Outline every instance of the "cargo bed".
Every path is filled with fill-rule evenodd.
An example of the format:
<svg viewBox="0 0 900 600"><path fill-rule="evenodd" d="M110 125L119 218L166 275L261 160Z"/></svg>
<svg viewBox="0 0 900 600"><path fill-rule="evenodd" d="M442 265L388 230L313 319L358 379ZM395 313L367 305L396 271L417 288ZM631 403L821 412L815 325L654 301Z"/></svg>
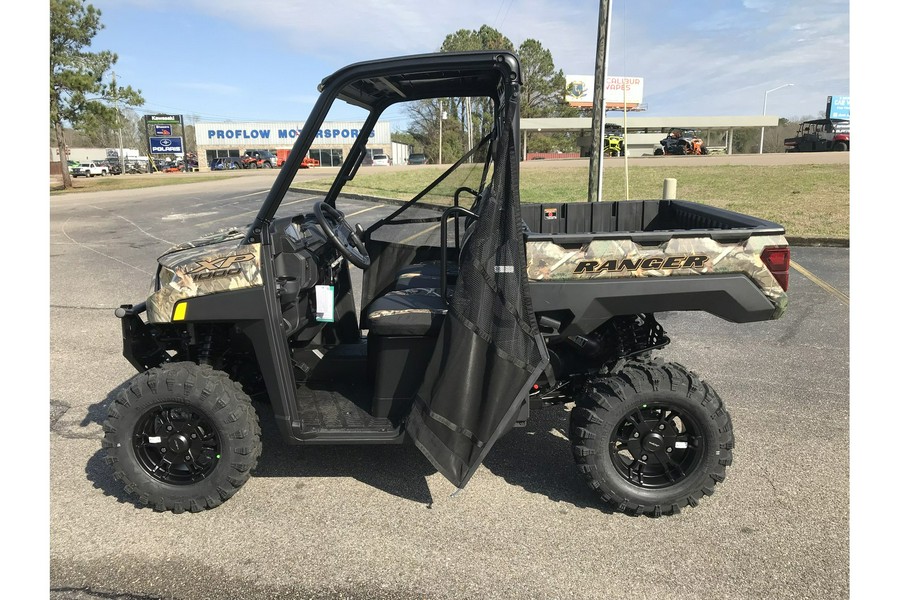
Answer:
<svg viewBox="0 0 900 600"><path fill-rule="evenodd" d="M616 315L678 311L704 311L733 322L748 322L779 318L787 306L787 262L781 272L764 261L772 251L788 252L782 225L739 213L683 200L639 200L590 203L549 203L521 205L525 231L527 271L535 312L564 336L585 334Z"/></svg>
<svg viewBox="0 0 900 600"><path fill-rule="evenodd" d="M591 239L665 240L673 236L710 237L714 239L730 239L752 235L784 235L784 227L775 223L736 212L684 200L633 200L596 202L521 204L521 213L526 226L526 239L530 241L557 239L570 242L575 241L574 237L559 237L591 234Z"/></svg>

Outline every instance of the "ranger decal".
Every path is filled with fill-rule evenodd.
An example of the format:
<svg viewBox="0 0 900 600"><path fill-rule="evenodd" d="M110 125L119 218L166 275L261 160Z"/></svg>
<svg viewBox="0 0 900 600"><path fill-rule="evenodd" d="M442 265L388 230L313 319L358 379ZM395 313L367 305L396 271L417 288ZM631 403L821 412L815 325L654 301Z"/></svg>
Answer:
<svg viewBox="0 0 900 600"><path fill-rule="evenodd" d="M618 260L614 259L604 260L585 260L578 262L572 274L599 273L606 271L636 271L640 269L648 270L701 268L710 258L705 255L690 255L686 256L653 257L632 259L628 258Z"/></svg>

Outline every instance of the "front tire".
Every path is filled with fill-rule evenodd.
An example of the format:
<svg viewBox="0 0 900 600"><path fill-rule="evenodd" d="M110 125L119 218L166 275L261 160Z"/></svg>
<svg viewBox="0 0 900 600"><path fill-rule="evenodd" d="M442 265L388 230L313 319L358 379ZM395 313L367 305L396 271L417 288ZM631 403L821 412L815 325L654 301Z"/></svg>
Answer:
<svg viewBox="0 0 900 600"><path fill-rule="evenodd" d="M677 513L687 505L696 506L702 497L713 493L714 486L724 480L726 468L731 465L734 439L730 416L715 391L695 374L675 363L655 362L628 362L620 371L612 375L596 376L588 381L571 414L570 438L577 467L605 504L620 512L658 516Z"/></svg>
<svg viewBox="0 0 900 600"><path fill-rule="evenodd" d="M248 480L261 452L260 431L257 415L241 387L224 373L205 366L183 362L166 364L135 376L128 388L120 393L110 408L104 426L103 446L107 451L106 463L112 467L116 479L124 484L127 493L136 495L138 504L176 513L188 510L195 512L216 507L236 493Z"/></svg>

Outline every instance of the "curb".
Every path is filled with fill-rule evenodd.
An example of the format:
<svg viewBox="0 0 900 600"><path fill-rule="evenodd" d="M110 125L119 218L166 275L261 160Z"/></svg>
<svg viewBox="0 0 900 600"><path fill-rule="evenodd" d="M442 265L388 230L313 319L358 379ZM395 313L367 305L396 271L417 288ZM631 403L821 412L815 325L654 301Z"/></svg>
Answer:
<svg viewBox="0 0 900 600"><path fill-rule="evenodd" d="M819 238L797 237L785 236L789 245L799 247L830 247L849 248L850 244L849 239L837 238ZM368 195L351 193L342 193L340 196L355 200L368 201L401 206L407 203L407 201L390 198L386 198ZM447 208L446 206L428 203L419 202L414 206L436 211L442 211ZM317 194L324 194L324 190L317 190L306 188L301 188L291 187L290 190L298 193Z"/></svg>

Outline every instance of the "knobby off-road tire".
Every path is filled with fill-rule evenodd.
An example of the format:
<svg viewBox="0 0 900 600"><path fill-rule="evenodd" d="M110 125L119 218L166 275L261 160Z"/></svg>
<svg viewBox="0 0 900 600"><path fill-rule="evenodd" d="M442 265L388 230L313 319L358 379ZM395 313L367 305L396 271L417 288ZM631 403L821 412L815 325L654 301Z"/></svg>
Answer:
<svg viewBox="0 0 900 600"><path fill-rule="evenodd" d="M116 479L124 484L126 492L137 496L137 503L161 511L180 513L186 510L197 512L216 507L236 493L248 480L261 452L260 429L257 414L240 385L221 372L189 362L166 364L137 375L112 403L103 426L105 434L102 444L107 452L106 462L113 470Z"/></svg>
<svg viewBox="0 0 900 600"><path fill-rule="evenodd" d="M731 466L734 441L731 419L716 391L694 373L675 363L631 361L615 374L594 377L586 383L584 391L577 399L570 418L570 438L576 465L590 486L609 507L620 512L658 516L677 513L687 505L696 506L703 496L712 494L716 484L724 480L727 466Z"/></svg>

